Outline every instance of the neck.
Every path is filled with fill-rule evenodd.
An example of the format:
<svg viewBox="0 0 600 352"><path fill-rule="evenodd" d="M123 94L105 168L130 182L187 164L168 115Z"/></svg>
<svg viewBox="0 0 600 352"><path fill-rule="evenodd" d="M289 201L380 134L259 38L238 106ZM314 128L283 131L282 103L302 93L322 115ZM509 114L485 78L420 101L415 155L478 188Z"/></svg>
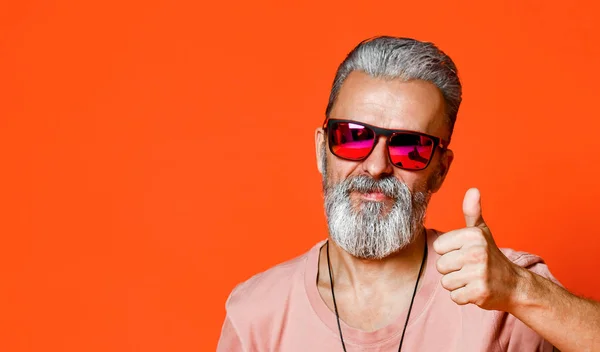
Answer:
<svg viewBox="0 0 600 352"><path fill-rule="evenodd" d="M331 269L335 283L336 290L362 291L366 290L384 291L414 285L423 259L425 242L425 228L415 237L414 241L399 251L383 259L374 260L357 258L349 254L330 239L328 243ZM321 274L319 280L329 280L328 274L327 259L324 246L320 268Z"/></svg>

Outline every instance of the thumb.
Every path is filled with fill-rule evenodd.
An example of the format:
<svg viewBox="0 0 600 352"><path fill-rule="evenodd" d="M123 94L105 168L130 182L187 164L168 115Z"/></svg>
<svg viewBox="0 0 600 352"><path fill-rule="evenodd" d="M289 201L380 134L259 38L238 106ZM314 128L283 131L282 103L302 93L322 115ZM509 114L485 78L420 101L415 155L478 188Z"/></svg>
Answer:
<svg viewBox="0 0 600 352"><path fill-rule="evenodd" d="M486 226L482 216L481 205L481 196L479 190L476 188L472 188L466 191L463 203L463 213L465 218L466 226L469 227L482 226Z"/></svg>

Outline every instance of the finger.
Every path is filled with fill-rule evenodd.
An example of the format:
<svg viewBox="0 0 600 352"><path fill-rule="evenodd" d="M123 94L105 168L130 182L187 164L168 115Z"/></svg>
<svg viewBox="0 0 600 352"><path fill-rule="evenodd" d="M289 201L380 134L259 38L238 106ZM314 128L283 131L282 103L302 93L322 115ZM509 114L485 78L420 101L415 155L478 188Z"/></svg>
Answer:
<svg viewBox="0 0 600 352"><path fill-rule="evenodd" d="M464 255L463 251L459 250L453 250L443 255L437 260L436 265L436 269L443 275L456 271L461 270L464 264Z"/></svg>
<svg viewBox="0 0 600 352"><path fill-rule="evenodd" d="M485 237L481 228L464 228L462 229L454 230L440 235L433 243L433 248L436 253L443 255L452 251L475 245L480 245L486 243Z"/></svg>
<svg viewBox="0 0 600 352"><path fill-rule="evenodd" d="M452 300L456 303L460 305L464 305L470 303L469 294L469 292L467 286L463 286L450 292L450 296Z"/></svg>
<svg viewBox="0 0 600 352"><path fill-rule="evenodd" d="M463 202L463 213L465 218L466 226L469 227L482 226L486 226L482 216L481 203L481 196L479 190L476 188L470 188L466 193Z"/></svg>
<svg viewBox="0 0 600 352"><path fill-rule="evenodd" d="M471 274L465 273L461 270L462 271L455 271L443 276L441 280L441 284L445 289L449 291L453 291L468 285Z"/></svg>
<svg viewBox="0 0 600 352"><path fill-rule="evenodd" d="M433 247L434 251L440 255L443 255L451 251L457 250L462 247L462 243L459 237L461 230L454 230L441 234L433 243Z"/></svg>

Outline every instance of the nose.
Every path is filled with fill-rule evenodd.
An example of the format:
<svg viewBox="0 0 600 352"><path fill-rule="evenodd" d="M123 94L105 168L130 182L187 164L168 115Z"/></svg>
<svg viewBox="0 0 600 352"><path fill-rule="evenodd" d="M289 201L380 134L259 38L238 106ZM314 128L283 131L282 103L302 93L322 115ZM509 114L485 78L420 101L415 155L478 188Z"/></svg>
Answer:
<svg viewBox="0 0 600 352"><path fill-rule="evenodd" d="M375 179L379 179L392 174L393 172L393 166L390 161L389 157L386 143L386 139L384 136L380 136L376 142L373 150L369 156L362 163L362 169Z"/></svg>

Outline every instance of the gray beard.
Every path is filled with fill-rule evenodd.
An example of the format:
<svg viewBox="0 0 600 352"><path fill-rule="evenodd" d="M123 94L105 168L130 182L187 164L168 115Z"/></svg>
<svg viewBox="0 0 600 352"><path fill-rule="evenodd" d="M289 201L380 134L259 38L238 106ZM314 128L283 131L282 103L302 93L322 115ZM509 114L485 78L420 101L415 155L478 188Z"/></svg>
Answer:
<svg viewBox="0 0 600 352"><path fill-rule="evenodd" d="M324 182L325 208L330 236L340 247L355 257L365 259L382 259L404 248L412 242L423 228L427 205L430 198L430 192L417 192L413 194L407 186L396 178L392 176L378 180L362 175L350 177L336 184L328 185ZM390 210L386 210L386 204L382 202L361 200L358 204L353 205L349 195L353 191L362 193L375 192L380 192L395 201Z"/></svg>

